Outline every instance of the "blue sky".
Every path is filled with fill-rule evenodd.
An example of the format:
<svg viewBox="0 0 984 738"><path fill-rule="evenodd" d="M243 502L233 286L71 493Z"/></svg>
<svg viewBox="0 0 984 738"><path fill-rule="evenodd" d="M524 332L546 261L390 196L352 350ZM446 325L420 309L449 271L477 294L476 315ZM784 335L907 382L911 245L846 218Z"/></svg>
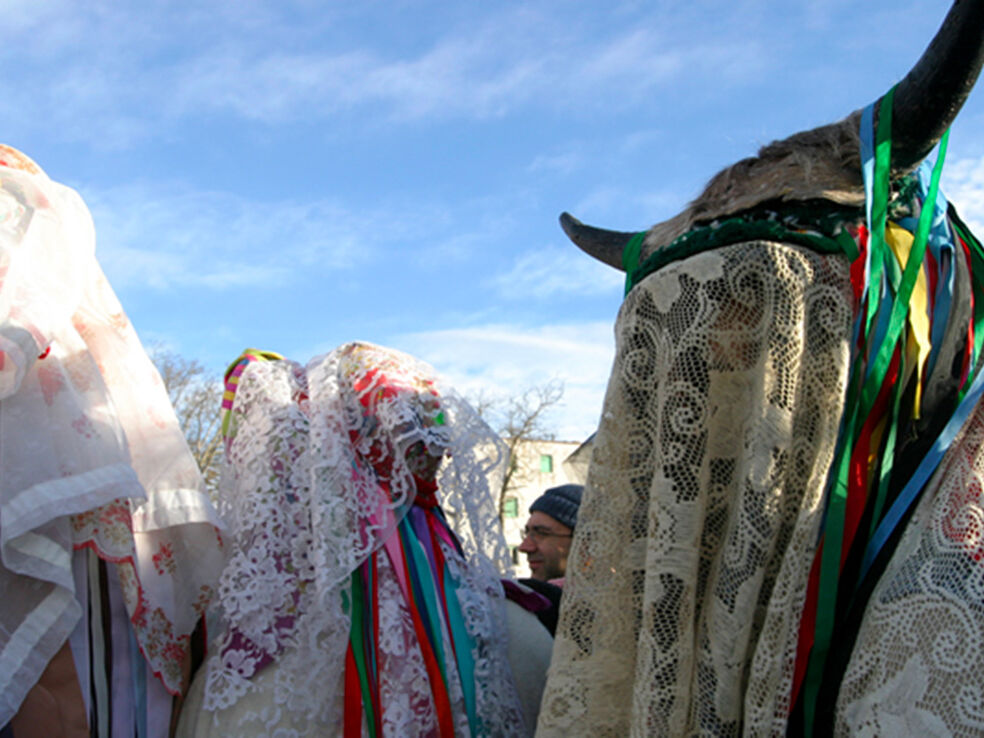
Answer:
<svg viewBox="0 0 984 738"><path fill-rule="evenodd" d="M570 246L556 223L565 209L589 223L637 231L676 213L718 169L796 131L838 119L888 90L919 57L950 6L946 0L767 0L402 2L307 0L2 0L5 21L0 30L0 93L5 101L3 140L30 155L54 178L79 189L96 218L99 259L145 343L160 343L219 372L245 346L275 350L302 361L348 340L368 340L412 352L433 364L467 392L514 393L555 378L565 382L565 400L549 419L561 440L581 440L596 425L613 352L612 328L622 293L620 276ZM984 223L984 92L976 90L953 129L944 186L967 220Z"/></svg>

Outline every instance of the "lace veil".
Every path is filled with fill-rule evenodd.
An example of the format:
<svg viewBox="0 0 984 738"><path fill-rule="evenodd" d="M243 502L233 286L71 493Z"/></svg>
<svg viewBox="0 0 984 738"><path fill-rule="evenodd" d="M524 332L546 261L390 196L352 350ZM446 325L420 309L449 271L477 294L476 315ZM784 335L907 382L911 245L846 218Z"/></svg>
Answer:
<svg viewBox="0 0 984 738"><path fill-rule="evenodd" d="M471 587L493 604L502 597L498 577L510 566L491 490L497 489L506 456L503 445L472 408L438 378L431 367L406 354L365 343L349 343L302 366L286 360L243 361L228 385L227 453L220 488L220 510L233 530L232 556L220 582L220 615L226 630L207 668L204 708L225 719L264 690L273 695L267 715L250 709L236 713L242 722L270 726L281 723L271 710L290 714L293 727L303 733L325 725L340 725L343 668L351 621L343 598L352 573L390 539L418 496L409 448L443 461L437 473L438 501L462 542ZM488 625L503 636L503 622L496 616ZM276 668L265 674L264 668L275 661Z"/></svg>
<svg viewBox="0 0 984 738"><path fill-rule="evenodd" d="M616 358L593 454L568 569L552 662L539 719L538 736L739 735L749 709L768 727L774 718L784 725L799 621L820 518L820 502L838 431L849 356L847 341L853 303L846 259L800 248L760 242L726 247L671 264L638 283L623 303L616 328Z"/></svg>

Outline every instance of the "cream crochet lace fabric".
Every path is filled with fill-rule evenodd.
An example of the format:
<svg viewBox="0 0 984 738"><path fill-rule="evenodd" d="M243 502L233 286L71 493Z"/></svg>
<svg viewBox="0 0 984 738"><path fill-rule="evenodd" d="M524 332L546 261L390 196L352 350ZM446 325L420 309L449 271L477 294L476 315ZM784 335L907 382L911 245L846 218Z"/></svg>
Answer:
<svg viewBox="0 0 984 738"><path fill-rule="evenodd" d="M538 725L538 736L724 735L784 733L801 611L819 524L819 506L838 431L849 357L847 340L853 315L847 259L776 244L752 242L703 253L665 267L633 288L622 307L616 329L616 355L571 554L553 658Z"/></svg>
<svg viewBox="0 0 984 738"><path fill-rule="evenodd" d="M980 736L984 730L984 515L984 407L978 406L961 438L950 451L927 490L870 601L838 696L836 733L854 736Z"/></svg>
<svg viewBox="0 0 984 738"><path fill-rule="evenodd" d="M638 284L624 302L616 328L617 352L572 550L553 659L537 729L541 736L786 735L800 615L820 521L820 504L842 414L853 303L845 258L760 241L726 247L671 264ZM980 735L984 724L984 412L979 406L935 474L870 600L836 702L834 734L879 736ZM929 413L947 380L943 378L926 393Z"/></svg>

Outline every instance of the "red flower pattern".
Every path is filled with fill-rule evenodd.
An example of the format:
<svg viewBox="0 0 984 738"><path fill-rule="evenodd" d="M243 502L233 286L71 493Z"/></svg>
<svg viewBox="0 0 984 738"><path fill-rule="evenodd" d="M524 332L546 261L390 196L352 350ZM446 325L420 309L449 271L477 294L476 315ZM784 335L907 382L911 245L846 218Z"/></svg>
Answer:
<svg viewBox="0 0 984 738"><path fill-rule="evenodd" d="M172 545L168 543L162 543L159 547L157 552L153 554L152 558L155 568L160 576L166 573L175 574L177 569Z"/></svg>

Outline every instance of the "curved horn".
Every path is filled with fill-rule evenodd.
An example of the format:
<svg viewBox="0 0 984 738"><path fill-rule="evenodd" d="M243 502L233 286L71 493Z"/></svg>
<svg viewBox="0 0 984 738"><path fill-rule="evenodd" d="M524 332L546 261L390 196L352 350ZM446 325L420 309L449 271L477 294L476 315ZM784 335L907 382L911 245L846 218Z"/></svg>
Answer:
<svg viewBox="0 0 984 738"><path fill-rule="evenodd" d="M933 148L953 121L969 95L984 64L984 0L955 0L937 33L919 60L896 88L893 107L893 121L892 168L899 172L913 169ZM622 271L622 251L634 234L600 229L586 225L565 212L560 217L560 224L570 239L586 253Z"/></svg>
<svg viewBox="0 0 984 738"><path fill-rule="evenodd" d="M586 225L566 212L560 215L560 225L571 241L589 255L623 272L622 255L625 246L636 233L630 233L605 230Z"/></svg>
<svg viewBox="0 0 984 738"><path fill-rule="evenodd" d="M893 109L893 169L904 170L914 167L929 153L955 118L973 87L984 61L984 0L955 0L936 35L920 59L896 88Z"/></svg>

